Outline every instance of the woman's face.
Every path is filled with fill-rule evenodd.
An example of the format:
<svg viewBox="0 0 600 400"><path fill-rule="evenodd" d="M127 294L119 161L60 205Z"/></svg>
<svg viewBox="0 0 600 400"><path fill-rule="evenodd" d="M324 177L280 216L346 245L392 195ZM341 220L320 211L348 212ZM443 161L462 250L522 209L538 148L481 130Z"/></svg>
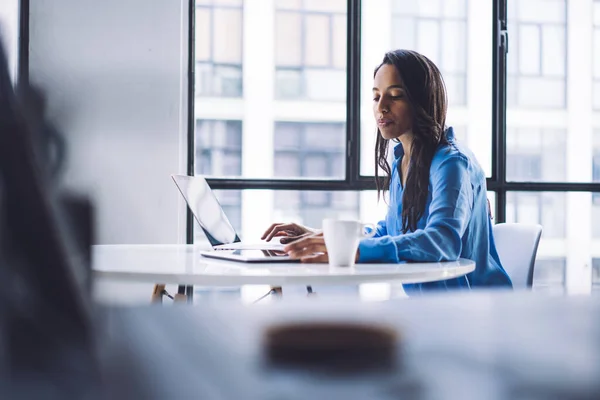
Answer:
<svg viewBox="0 0 600 400"><path fill-rule="evenodd" d="M381 134L384 139L394 139L399 137L412 129L412 118L410 110L410 105L406 96L399 74L394 65L385 64L380 67L375 76L373 91L373 111L376 122Z"/></svg>

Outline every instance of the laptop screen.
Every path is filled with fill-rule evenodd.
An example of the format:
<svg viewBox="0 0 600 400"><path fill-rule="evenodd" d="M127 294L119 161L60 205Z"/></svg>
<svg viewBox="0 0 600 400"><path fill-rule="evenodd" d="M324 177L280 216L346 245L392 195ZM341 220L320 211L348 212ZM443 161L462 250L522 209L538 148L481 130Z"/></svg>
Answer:
<svg viewBox="0 0 600 400"><path fill-rule="evenodd" d="M179 189L192 213L212 246L235 243L241 241L224 212L222 208L207 182L203 177L197 176L192 177L181 175L173 175L172 178Z"/></svg>

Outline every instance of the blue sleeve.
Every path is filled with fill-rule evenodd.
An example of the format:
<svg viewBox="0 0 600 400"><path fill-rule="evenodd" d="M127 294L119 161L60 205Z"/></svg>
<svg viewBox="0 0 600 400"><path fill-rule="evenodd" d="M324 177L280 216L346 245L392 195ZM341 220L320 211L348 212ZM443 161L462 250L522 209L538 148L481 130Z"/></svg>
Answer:
<svg viewBox="0 0 600 400"><path fill-rule="evenodd" d="M462 249L462 237L465 231L472 212L473 194L468 169L468 161L460 155L456 155L443 160L431 175L432 183L432 199L429 210L429 215L424 229L398 236L387 236L365 239L361 240L359 247L359 262L385 262L394 263L402 261L419 261L426 262L449 261L458 259Z"/></svg>
<svg viewBox="0 0 600 400"><path fill-rule="evenodd" d="M384 220L377 222L375 235L373 236L374 238L381 237L387 235L387 232L386 221ZM369 233L373 230L369 227L368 227L364 230Z"/></svg>

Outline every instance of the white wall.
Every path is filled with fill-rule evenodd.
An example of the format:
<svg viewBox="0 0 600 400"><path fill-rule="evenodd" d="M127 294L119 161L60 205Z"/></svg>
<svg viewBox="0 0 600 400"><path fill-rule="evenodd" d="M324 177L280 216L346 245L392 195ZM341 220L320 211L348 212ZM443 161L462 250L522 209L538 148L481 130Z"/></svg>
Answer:
<svg viewBox="0 0 600 400"><path fill-rule="evenodd" d="M37 0L30 3L30 80L45 89L49 102L50 117L68 140L68 161L62 181L64 186L91 194L96 206L96 242L100 244L145 243L176 243L184 240L184 208L169 174L185 172L186 115L187 101L187 0Z"/></svg>
<svg viewBox="0 0 600 400"><path fill-rule="evenodd" d="M18 49L19 25L19 0L2 0L0 3L0 33L2 34L3 44L7 55L11 76L15 80L17 71Z"/></svg>

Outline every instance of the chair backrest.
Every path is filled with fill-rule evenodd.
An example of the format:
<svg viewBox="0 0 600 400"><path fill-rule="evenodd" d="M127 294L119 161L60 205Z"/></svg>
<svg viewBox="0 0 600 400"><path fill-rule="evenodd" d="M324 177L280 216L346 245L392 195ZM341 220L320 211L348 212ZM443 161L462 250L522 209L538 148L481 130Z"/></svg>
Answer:
<svg viewBox="0 0 600 400"><path fill-rule="evenodd" d="M493 235L500 260L505 270L508 274L512 281L514 288L531 288L533 283L534 268L536 255L542 231L542 226L535 224L509 223L501 223L493 226Z"/></svg>

